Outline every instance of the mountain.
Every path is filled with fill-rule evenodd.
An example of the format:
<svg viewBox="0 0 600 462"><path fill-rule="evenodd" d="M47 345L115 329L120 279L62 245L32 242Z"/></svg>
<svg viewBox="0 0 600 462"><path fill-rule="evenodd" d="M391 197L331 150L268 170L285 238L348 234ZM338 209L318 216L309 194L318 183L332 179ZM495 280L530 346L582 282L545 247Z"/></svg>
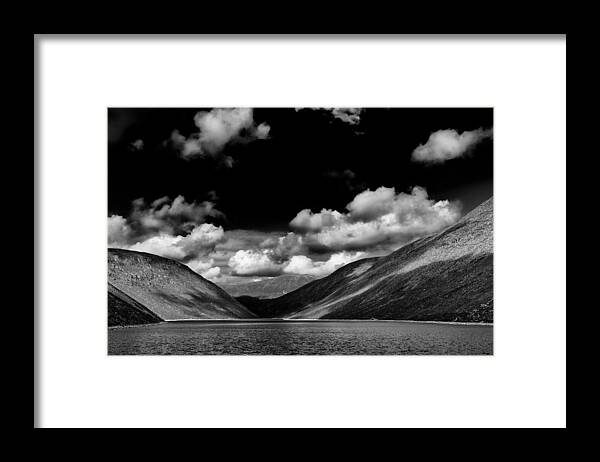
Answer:
<svg viewBox="0 0 600 462"><path fill-rule="evenodd" d="M251 318L256 316L219 287L200 276L185 265L176 261L146 253L108 248L108 282L116 289L163 320L186 319L206 319Z"/></svg>
<svg viewBox="0 0 600 462"><path fill-rule="evenodd" d="M273 298L281 296L306 284L311 281L315 280L315 276L288 274L274 277L262 278L255 280L251 278L246 282L241 282L237 281L233 283L222 282L216 283L222 288L234 297L250 296L257 298Z"/></svg>
<svg viewBox="0 0 600 462"><path fill-rule="evenodd" d="M108 326L119 326L145 324L163 322L161 318L133 299L125 294L108 282Z"/></svg>
<svg viewBox="0 0 600 462"><path fill-rule="evenodd" d="M473 210L454 225L437 234L419 239L384 257L359 260L343 267L326 277L307 284L281 297L252 304L257 316L300 318L367 319L388 319L487 322L493 322L493 201L491 197Z"/></svg>

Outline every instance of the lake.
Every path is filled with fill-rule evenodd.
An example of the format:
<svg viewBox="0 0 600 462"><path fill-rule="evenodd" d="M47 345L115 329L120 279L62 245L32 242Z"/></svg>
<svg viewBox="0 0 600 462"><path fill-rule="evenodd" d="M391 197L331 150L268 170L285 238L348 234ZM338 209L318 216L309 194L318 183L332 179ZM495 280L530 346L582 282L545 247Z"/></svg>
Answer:
<svg viewBox="0 0 600 462"><path fill-rule="evenodd" d="M250 321L181 321L108 329L108 355L115 355L489 355L493 354L493 325L415 322L405 321L350 321L342 320L296 321L254 320Z"/></svg>

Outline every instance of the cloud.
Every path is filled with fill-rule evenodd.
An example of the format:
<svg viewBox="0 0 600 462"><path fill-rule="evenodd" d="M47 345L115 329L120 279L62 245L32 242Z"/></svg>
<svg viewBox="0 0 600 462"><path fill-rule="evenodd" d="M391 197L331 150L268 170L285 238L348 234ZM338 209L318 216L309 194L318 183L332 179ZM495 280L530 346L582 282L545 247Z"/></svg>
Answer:
<svg viewBox="0 0 600 462"><path fill-rule="evenodd" d="M247 142L258 139L268 139L271 126L263 122L257 126L253 119L253 110L249 108L232 108L230 109L213 109L209 111L199 111L194 118L194 122L198 130L186 137L176 130L171 133L170 143L184 159L189 159L209 156L221 160L230 168L233 164L233 158L221 154L227 144L235 142Z"/></svg>
<svg viewBox="0 0 600 462"><path fill-rule="evenodd" d="M218 243L223 242L224 238L224 231L222 227L207 223L205 223L196 227L187 235L181 240L181 248L185 251L186 256L197 255L204 253L208 250L213 250Z"/></svg>
<svg viewBox="0 0 600 462"><path fill-rule="evenodd" d="M456 222L460 217L459 204L446 201L436 201L429 199L426 189L416 186L409 192L396 192L394 188L381 187L373 191L369 190L358 193L346 207L346 212L327 209L314 213L308 209L300 211L289 224L294 231L283 235L270 235L257 244L258 233L250 234L251 238L243 239L237 235L218 245L217 251L228 251L227 269L233 276L275 276L286 273L313 275L319 277L329 274L344 265L365 256L382 254L419 237L438 231ZM317 257L326 253L325 260Z"/></svg>
<svg viewBox="0 0 600 462"><path fill-rule="evenodd" d="M113 215L108 218L108 238L110 246L151 253L180 261L204 277L217 280L228 277L272 277L287 273L311 275L321 277L358 258L388 252L418 237L438 231L458 220L460 213L458 204L430 199L425 188L415 187L409 192L396 192L394 188L382 187L373 190L366 190L357 195L348 203L344 212L328 209L315 213L308 209L300 211L290 222L293 231L288 233L245 230L226 231L220 226L204 222L209 218L222 216L212 201L188 202L181 195L172 200L165 196L148 203L143 199L134 200L128 216Z"/></svg>
<svg viewBox="0 0 600 462"><path fill-rule="evenodd" d="M200 258L187 262L187 266L194 271L203 277L207 279L218 279L221 273L221 268L215 265L215 261L212 257L208 260Z"/></svg>
<svg viewBox="0 0 600 462"><path fill-rule="evenodd" d="M254 134L257 139L268 139L270 130L270 126L265 123L261 123L256 129L255 134Z"/></svg>
<svg viewBox="0 0 600 462"><path fill-rule="evenodd" d="M186 202L183 196L178 196L172 201L167 197L162 197L148 204L142 199L133 200L131 212L126 218L120 215L113 215L108 218L108 246L149 253L184 262L196 272L206 277L216 278L220 272L219 268L213 269L214 261L210 256L219 244L226 240L225 233L222 227L203 222L209 217L222 217L221 213L214 208L214 203L206 201L200 203Z"/></svg>
<svg viewBox="0 0 600 462"><path fill-rule="evenodd" d="M184 236L178 235L176 236L163 233L149 238L129 246L130 250L145 252L150 253L177 260L184 261L191 259L196 259L201 255L206 255L215 249L216 244L222 241L224 237L224 231L222 227L218 227L208 223L204 223L196 227L188 234Z"/></svg>
<svg viewBox="0 0 600 462"><path fill-rule="evenodd" d="M281 265L276 263L270 258L268 250L239 250L229 259L229 267L233 270L233 274L239 276L276 276L281 274L283 269Z"/></svg>
<svg viewBox="0 0 600 462"><path fill-rule="evenodd" d="M285 263L294 255L304 252L306 248L303 244L303 237L294 233L268 232L252 230L239 230L225 230L223 239L216 244L214 248L208 255L209 261L203 258L198 261L190 262L190 266L200 274L212 267L220 267L219 281L232 274L237 277L258 276L273 276L281 274Z"/></svg>
<svg viewBox="0 0 600 462"><path fill-rule="evenodd" d="M221 268L220 280L231 272L231 268L229 265L229 261L235 254L239 250L261 250L268 249L270 254L273 254L271 259L276 260L276 255L273 250L279 243L279 238L286 236L279 232L270 232L251 230L228 230L224 232L223 240L217 243L214 249L210 252L209 257L214 260L214 266ZM269 242L270 244L265 246L261 246L263 242ZM282 247L286 246L282 243Z"/></svg>
<svg viewBox="0 0 600 462"><path fill-rule="evenodd" d="M360 123L360 113L364 110L361 108L334 108L330 110L334 117L339 119L346 123L352 125L356 125Z"/></svg>
<svg viewBox="0 0 600 462"><path fill-rule="evenodd" d="M380 187L374 191L368 190L357 195L346 207L349 212L345 213L329 210L323 210L316 214L307 209L303 210L290 222L290 226L304 235L304 243L310 251L319 252L368 249L385 244L404 244L414 239L440 230L456 222L460 217L460 209L458 204L447 201L436 201L429 199L426 190L420 187L413 187L410 193L396 193L394 188Z"/></svg>
<svg viewBox="0 0 600 462"><path fill-rule="evenodd" d="M130 144L129 148L133 151L139 151L143 150L144 146L144 143L142 139L137 139Z"/></svg>
<svg viewBox="0 0 600 462"><path fill-rule="evenodd" d="M442 163L450 159L457 158L465 155L477 144L484 139L492 137L493 134L492 129L486 129L481 128L471 131L465 131L460 134L455 130L450 129L437 131L431 134L428 140L425 144L419 146L412 152L412 160L416 162L429 163Z"/></svg>
<svg viewBox="0 0 600 462"><path fill-rule="evenodd" d="M189 268L196 272L201 273L208 270L214 266L214 261L213 257L208 260L203 259L195 259L190 261L186 263Z"/></svg>
<svg viewBox="0 0 600 462"><path fill-rule="evenodd" d="M199 274L203 277L211 280L216 279L220 276L221 270L219 267L213 267Z"/></svg>
<svg viewBox="0 0 600 462"><path fill-rule="evenodd" d="M127 223L130 229L130 238L137 238L161 233L175 235L188 233L198 224L205 222L207 218L224 218L224 214L217 210L213 201L194 202L188 202L180 195L172 200L167 196L157 199L149 204L142 198L137 199L132 202L132 208Z"/></svg>
<svg viewBox="0 0 600 462"><path fill-rule="evenodd" d="M292 257L282 271L286 273L309 275L321 277L329 274L341 267L358 259L366 254L363 252L341 252L332 254L327 261L315 261L308 257L303 255L297 255Z"/></svg>
<svg viewBox="0 0 600 462"><path fill-rule="evenodd" d="M381 187L373 191L367 190L360 193L346 206L350 213L350 217L355 221L369 221L393 211L395 201L401 201L404 197L408 197L408 195L401 193L397 197L394 188ZM423 190L419 188L414 188L415 194L423 194Z"/></svg>
<svg viewBox="0 0 600 462"><path fill-rule="evenodd" d="M163 234L151 237L142 241L136 243L127 247L130 250L149 253L173 259L180 260L184 259L186 255L185 251L180 247L180 243L183 238L182 236L174 236L166 234Z"/></svg>
<svg viewBox="0 0 600 462"><path fill-rule="evenodd" d="M108 244L120 244L128 242L132 233L131 227L127 224L127 220L123 217L119 215L113 215L108 218Z"/></svg>
<svg viewBox="0 0 600 462"><path fill-rule="evenodd" d="M302 236L292 233L285 234L287 235L276 238L272 237L267 239L260 244L260 247L264 249L269 249L268 255L276 262L280 263L286 261L292 256L297 254L303 251L304 245Z"/></svg>
<svg viewBox="0 0 600 462"><path fill-rule="evenodd" d="M297 112L306 109L308 110L325 111L331 114L335 118L340 120L350 125L358 125L360 122L360 114L365 109L361 108L302 108L298 107L293 109Z"/></svg>
<svg viewBox="0 0 600 462"><path fill-rule="evenodd" d="M314 262L309 258L303 255L307 250L302 236L295 233L290 232L282 236L271 236L264 240L255 248L238 250L228 261L228 265L234 276L249 276L258 277L267 276L271 277L280 275L286 272L300 274L324 274L332 271L334 261L327 265L322 262ZM293 266L289 266L293 261Z"/></svg>
<svg viewBox="0 0 600 462"><path fill-rule="evenodd" d="M344 220L343 214L334 210L324 209L321 212L313 214L310 209L304 209L297 214L291 221L289 224L291 228L302 233L314 232L318 232L325 228L331 227L339 223Z"/></svg>

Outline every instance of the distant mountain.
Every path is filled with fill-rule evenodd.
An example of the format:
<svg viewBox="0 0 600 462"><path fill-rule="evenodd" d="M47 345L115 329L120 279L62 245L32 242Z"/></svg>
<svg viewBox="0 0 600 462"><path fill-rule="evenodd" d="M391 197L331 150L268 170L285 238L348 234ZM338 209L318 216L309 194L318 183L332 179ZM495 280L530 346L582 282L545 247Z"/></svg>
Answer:
<svg viewBox="0 0 600 462"><path fill-rule="evenodd" d="M108 282L116 289L163 320L186 319L206 319L251 318L256 316L219 287L200 276L185 265L176 261L146 253L110 248L108 252ZM109 297L109 314L110 312L110 302L115 298Z"/></svg>
<svg viewBox="0 0 600 462"><path fill-rule="evenodd" d="M342 267L330 275L321 279L314 280L294 291L284 296L272 299L262 300L258 298L245 296L237 297L239 301L260 317L266 318L271 317L287 317L293 312L298 311L314 302L325 298L329 295L335 293L344 289L351 277L365 271L379 259L377 258L369 258L350 263Z"/></svg>
<svg viewBox="0 0 600 462"><path fill-rule="evenodd" d="M109 283L108 284L108 326L120 326L145 324L162 322L163 320L151 311Z"/></svg>
<svg viewBox="0 0 600 462"><path fill-rule="evenodd" d="M250 279L246 282L237 282L233 283L219 282L217 284L234 297L249 296L257 298L273 298L281 296L306 284L314 280L315 276L288 274L279 276L254 280Z"/></svg>
<svg viewBox="0 0 600 462"><path fill-rule="evenodd" d="M348 264L326 277L309 283L281 297L252 303L254 311L260 316L300 318L378 319L430 320L445 321L493 322L493 202L491 198L473 210L454 225L439 233L415 241L384 257L364 259Z"/></svg>

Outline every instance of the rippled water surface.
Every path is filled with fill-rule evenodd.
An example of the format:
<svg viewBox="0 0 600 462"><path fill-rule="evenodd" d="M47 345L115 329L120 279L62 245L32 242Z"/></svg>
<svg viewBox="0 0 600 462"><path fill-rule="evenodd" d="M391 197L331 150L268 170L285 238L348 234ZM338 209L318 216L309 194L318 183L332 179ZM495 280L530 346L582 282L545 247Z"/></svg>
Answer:
<svg viewBox="0 0 600 462"><path fill-rule="evenodd" d="M222 322L213 321L209 322L169 322L151 325L108 329L108 354L115 355L216 355L222 354L237 355L402 355L489 355L493 353L493 327L489 325L474 325L388 321L284 321Z"/></svg>

